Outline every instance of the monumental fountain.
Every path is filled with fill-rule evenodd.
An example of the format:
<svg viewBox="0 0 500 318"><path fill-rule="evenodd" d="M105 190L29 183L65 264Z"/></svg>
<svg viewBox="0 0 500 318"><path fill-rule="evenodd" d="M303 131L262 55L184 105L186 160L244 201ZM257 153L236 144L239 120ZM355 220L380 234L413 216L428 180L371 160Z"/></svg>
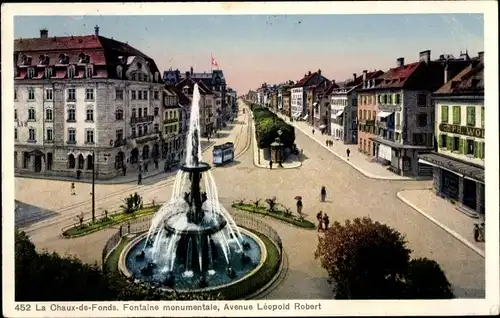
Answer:
<svg viewBox="0 0 500 318"><path fill-rule="evenodd" d="M214 290L235 284L256 272L265 260L267 252L264 243L253 233L237 226L232 217L219 202L217 188L212 174L210 165L202 161L202 153L200 140L199 102L200 98L197 83L193 90L193 96L187 141L186 158L176 176L170 200L161 207L152 218L149 231L133 240L123 251L120 257L119 266L123 274L139 282L165 289L196 291Z"/></svg>

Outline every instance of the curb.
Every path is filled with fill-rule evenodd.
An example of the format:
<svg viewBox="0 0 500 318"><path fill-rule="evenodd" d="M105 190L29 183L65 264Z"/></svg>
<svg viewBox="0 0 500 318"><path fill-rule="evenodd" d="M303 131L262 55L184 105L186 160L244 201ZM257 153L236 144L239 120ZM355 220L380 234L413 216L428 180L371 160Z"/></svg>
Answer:
<svg viewBox="0 0 500 318"><path fill-rule="evenodd" d="M264 169L268 169L268 165L266 165L258 163L258 159L260 156L260 151L257 147L257 156L256 155L256 143L255 128L253 115L252 112L250 117L252 122L251 125L252 144L253 160L253 165L258 168ZM302 161L300 161L293 166L282 167L278 167L274 169L280 170L285 169L296 169L301 167L302 165ZM251 110L247 108L247 111L251 112ZM280 117L275 114L279 119ZM257 161L256 158L257 157Z"/></svg>
<svg viewBox="0 0 500 318"><path fill-rule="evenodd" d="M400 194L403 190L396 193L397 198L418 212L448 233L478 254L484 258L485 258L485 252L477 247L466 239L437 220L431 216L420 209Z"/></svg>

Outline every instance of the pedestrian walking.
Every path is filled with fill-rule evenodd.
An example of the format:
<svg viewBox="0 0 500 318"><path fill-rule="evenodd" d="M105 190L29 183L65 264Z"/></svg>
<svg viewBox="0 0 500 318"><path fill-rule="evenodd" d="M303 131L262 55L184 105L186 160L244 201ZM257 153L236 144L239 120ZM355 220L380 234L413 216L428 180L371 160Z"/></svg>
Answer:
<svg viewBox="0 0 500 318"><path fill-rule="evenodd" d="M301 216L302 214L302 210L303 206L302 199L298 199L296 204L297 210L298 215Z"/></svg>
<svg viewBox="0 0 500 318"><path fill-rule="evenodd" d="M127 169L125 165L123 165L122 168L123 176L127 175L126 174Z"/></svg>
<svg viewBox="0 0 500 318"><path fill-rule="evenodd" d="M316 130L312 129L312 133L314 136L315 131Z"/></svg>
<svg viewBox="0 0 500 318"><path fill-rule="evenodd" d="M159 165L158 159L156 159L154 160L155 168L156 169L158 169Z"/></svg>
<svg viewBox="0 0 500 318"><path fill-rule="evenodd" d="M320 191L321 201L324 202L325 202L326 198L326 187L324 186L322 186Z"/></svg>
<svg viewBox="0 0 500 318"><path fill-rule="evenodd" d="M324 229L322 230L326 231L328 230L329 220L329 218L327 214L325 213L323 217L323 221Z"/></svg>
<svg viewBox="0 0 500 318"><path fill-rule="evenodd" d="M75 195L76 194L75 191L75 185L72 181L71 186L70 190L71 189L70 191L71 195Z"/></svg>
<svg viewBox="0 0 500 318"><path fill-rule="evenodd" d="M76 173L77 175L77 180L80 180L81 174L82 172L79 168Z"/></svg>
<svg viewBox="0 0 500 318"><path fill-rule="evenodd" d="M269 166L272 171L273 164L273 162L271 159L269 162Z"/></svg>
<svg viewBox="0 0 500 318"><path fill-rule="evenodd" d="M347 160L349 160L350 153L350 149L348 147L346 150Z"/></svg>
<svg viewBox="0 0 500 318"><path fill-rule="evenodd" d="M130 234L130 231L131 225L129 221L127 225L128 230L128 234Z"/></svg>
<svg viewBox="0 0 500 318"><path fill-rule="evenodd" d="M119 231L119 236L121 237L123 233L122 234L123 228L122 224L121 226L120 224Z"/></svg>
<svg viewBox="0 0 500 318"><path fill-rule="evenodd" d="M316 231L320 232L323 228L322 226L323 222L323 212L321 211L320 210L316 217L318 222L318 230Z"/></svg>
<svg viewBox="0 0 500 318"><path fill-rule="evenodd" d="M137 184L140 185L142 185L142 175L139 171L138 177L138 181Z"/></svg>
<svg viewBox="0 0 500 318"><path fill-rule="evenodd" d="M148 162L144 162L144 171L147 172L148 172Z"/></svg>

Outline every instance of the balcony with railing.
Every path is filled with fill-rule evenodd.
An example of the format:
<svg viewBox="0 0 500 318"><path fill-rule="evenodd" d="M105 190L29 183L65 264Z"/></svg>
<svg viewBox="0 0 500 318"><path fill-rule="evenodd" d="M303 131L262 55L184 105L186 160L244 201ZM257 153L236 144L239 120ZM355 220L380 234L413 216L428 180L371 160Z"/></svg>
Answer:
<svg viewBox="0 0 500 318"><path fill-rule="evenodd" d="M162 122L165 124L171 124L179 122L181 120L178 118L169 118L171 119L166 119Z"/></svg>
<svg viewBox="0 0 500 318"><path fill-rule="evenodd" d="M133 125L139 123L153 122L155 116L153 115L146 115L148 116L143 116L139 117L133 116L130 118L130 124Z"/></svg>
<svg viewBox="0 0 500 318"><path fill-rule="evenodd" d="M116 147L125 146L127 142L127 139L125 138L121 138L113 141L113 146Z"/></svg>

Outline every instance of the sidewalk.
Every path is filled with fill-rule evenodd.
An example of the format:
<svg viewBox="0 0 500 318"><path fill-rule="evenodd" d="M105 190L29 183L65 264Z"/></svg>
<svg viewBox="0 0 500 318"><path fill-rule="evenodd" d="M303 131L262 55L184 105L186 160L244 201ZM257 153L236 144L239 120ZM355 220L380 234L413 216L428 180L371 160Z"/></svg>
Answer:
<svg viewBox="0 0 500 318"><path fill-rule="evenodd" d="M246 111L250 113L251 121L251 132L253 156L254 165L259 168L269 169L269 160L264 157L264 151L262 151L258 148L257 143L255 132L255 123L253 118L253 114L247 106ZM282 167L279 167L278 164L273 164L274 169L289 169L301 167L302 163L296 155L291 155L282 163Z"/></svg>
<svg viewBox="0 0 500 318"><path fill-rule="evenodd" d="M289 124L293 126L328 150L340 159L354 168L368 178L382 180L401 180L405 181L412 180L419 180L414 178L399 176L390 171L385 167L376 162L372 162L370 157L358 152L357 145L346 145L341 141L332 139L332 136L326 135L322 135L317 129L315 134L312 134L313 127L302 121L296 121L290 122L289 118L281 114L276 114ZM333 140L333 147L326 147L326 139ZM349 160L346 156L346 148L351 150Z"/></svg>
<svg viewBox="0 0 500 318"><path fill-rule="evenodd" d="M137 183L138 174L137 172L137 168L131 168L127 169L127 173L125 176L121 175L108 180L103 180L95 179L95 184L116 184ZM77 181L76 177L56 176L33 174L15 174L15 178L27 178L40 179L53 180L73 182L86 183L92 183L92 178L81 178ZM172 175L176 173L178 169L173 169L169 172L165 172L163 168L166 159L159 159L159 168L157 169L154 168L154 164L149 165L148 173L143 171L142 176L142 181L163 174L168 175ZM210 141L202 140L202 150L204 153L206 151L217 142L212 140Z"/></svg>
<svg viewBox="0 0 500 318"><path fill-rule="evenodd" d="M483 257L485 256L485 242L475 242L473 235L473 227L474 223L477 219L472 218L457 210L456 206L438 196L435 195L434 191L426 189L427 190L402 190L397 193L397 197L402 201L417 211L470 248Z"/></svg>

